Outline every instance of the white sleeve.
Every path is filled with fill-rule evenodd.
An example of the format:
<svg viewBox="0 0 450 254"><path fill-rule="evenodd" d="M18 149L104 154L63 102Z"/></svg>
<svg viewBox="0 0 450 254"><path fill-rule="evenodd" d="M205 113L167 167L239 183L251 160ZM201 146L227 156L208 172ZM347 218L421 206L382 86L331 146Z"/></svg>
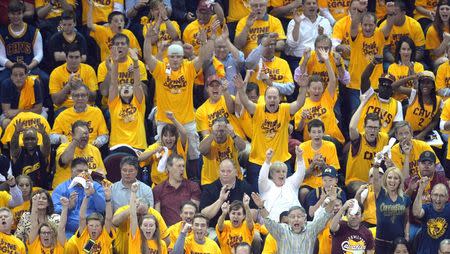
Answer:
<svg viewBox="0 0 450 254"><path fill-rule="evenodd" d="M287 38L286 42L289 47L294 48L298 47L300 43L301 40L300 35L301 28L301 24L300 22L299 31L299 36L298 41L295 41L293 38L293 30L295 26L295 21L293 20L291 20L288 25L287 29L287 33L286 34Z"/></svg>
<svg viewBox="0 0 450 254"><path fill-rule="evenodd" d="M298 159L297 161L297 166L296 164L297 169L295 173L288 178L287 179L286 181L290 183L294 188L294 189L298 189L302 183L303 182L306 170L306 166L305 165L304 160L299 161Z"/></svg>
<svg viewBox="0 0 450 254"><path fill-rule="evenodd" d="M42 37L39 31L37 31L37 35L33 45L33 52L34 56L33 60L36 60L39 64L42 60L43 56L43 44Z"/></svg>
<svg viewBox="0 0 450 254"><path fill-rule="evenodd" d="M412 89L411 92L410 96L408 100L408 105L411 106L413 104L415 97L417 93L418 92L414 89Z"/></svg>
<svg viewBox="0 0 450 254"><path fill-rule="evenodd" d="M327 19L326 20L325 18L321 20L320 25L321 26L324 28L324 34L328 36L329 37L331 37L332 33L332 25L333 23Z"/></svg>
<svg viewBox="0 0 450 254"><path fill-rule="evenodd" d="M272 85L278 89L280 93L286 95L290 95L294 92L295 86L293 82L282 83L278 82L272 82Z"/></svg>
<svg viewBox="0 0 450 254"><path fill-rule="evenodd" d="M263 193L269 191L270 187L269 178L269 174L270 164L268 164L265 162L264 162L260 170L260 173L258 179L258 186L260 193Z"/></svg>
<svg viewBox="0 0 450 254"><path fill-rule="evenodd" d="M6 55L6 51L5 47L3 43L3 40L0 40L0 66L5 66L7 61L9 61L9 60Z"/></svg>
<svg viewBox="0 0 450 254"><path fill-rule="evenodd" d="M136 5L137 0L125 0L126 11L127 13L130 9L134 8L135 3Z"/></svg>
<svg viewBox="0 0 450 254"><path fill-rule="evenodd" d="M442 132L443 130L444 132L445 128L446 121L445 121L441 119L440 122L439 127Z"/></svg>
<svg viewBox="0 0 450 254"><path fill-rule="evenodd" d="M394 118L394 122L401 121L403 121L403 112L401 102L397 101L397 113L395 117Z"/></svg>
<svg viewBox="0 0 450 254"><path fill-rule="evenodd" d="M330 12L328 8L320 8L320 11L322 15L323 16L328 20L331 25L334 25L336 21L335 20L331 13Z"/></svg>

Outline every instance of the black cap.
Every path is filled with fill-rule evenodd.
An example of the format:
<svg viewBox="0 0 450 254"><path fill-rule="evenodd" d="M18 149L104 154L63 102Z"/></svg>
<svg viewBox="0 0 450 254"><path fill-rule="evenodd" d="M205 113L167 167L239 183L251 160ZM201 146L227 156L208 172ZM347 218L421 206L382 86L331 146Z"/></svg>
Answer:
<svg viewBox="0 0 450 254"><path fill-rule="evenodd" d="M436 157L434 153L430 151L425 151L421 153L418 161L420 162L429 161L433 163L437 162L436 161Z"/></svg>
<svg viewBox="0 0 450 254"><path fill-rule="evenodd" d="M323 170L322 175L322 177L327 176L334 177L332 178L337 178L338 176L338 174L336 170L333 166L328 166Z"/></svg>

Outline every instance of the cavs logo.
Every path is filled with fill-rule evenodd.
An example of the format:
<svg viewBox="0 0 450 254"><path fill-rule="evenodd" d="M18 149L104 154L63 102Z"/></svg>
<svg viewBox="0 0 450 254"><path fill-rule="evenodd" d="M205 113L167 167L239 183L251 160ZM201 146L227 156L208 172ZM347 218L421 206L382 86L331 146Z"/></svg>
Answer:
<svg viewBox="0 0 450 254"><path fill-rule="evenodd" d="M378 53L378 49L376 44L375 42L369 43L367 43L363 42L362 49L363 49L363 53L366 59L370 61L371 60L374 58L372 57Z"/></svg>
<svg viewBox="0 0 450 254"><path fill-rule="evenodd" d="M220 151L218 151L218 155L216 159L218 163L219 163L226 159L231 159L232 157L232 153L230 147L227 147L226 150Z"/></svg>
<svg viewBox="0 0 450 254"><path fill-rule="evenodd" d="M168 77L167 78L163 85L164 87L170 91L170 93L175 94L181 94L183 89L187 86L187 83L184 77L185 76L181 76L177 79L173 80Z"/></svg>
<svg viewBox="0 0 450 254"><path fill-rule="evenodd" d="M264 121L261 127L266 138L268 139L272 139L277 133L281 125L277 120L273 121L264 120Z"/></svg>
<svg viewBox="0 0 450 254"><path fill-rule="evenodd" d="M119 111L119 116L125 123L129 123L135 121L135 114L137 110L138 109L134 106L132 105L128 105L121 109L120 113Z"/></svg>
<svg viewBox="0 0 450 254"><path fill-rule="evenodd" d="M263 27L256 27L250 28L248 39L248 41L257 41L259 35L261 34L268 33L269 31L269 27L267 26Z"/></svg>
<svg viewBox="0 0 450 254"><path fill-rule="evenodd" d="M441 237L446 231L448 226L447 221L443 218L439 217L437 218L429 219L427 222L427 232L430 237L434 239L437 239Z"/></svg>
<svg viewBox="0 0 450 254"><path fill-rule="evenodd" d="M347 254L361 254L365 253L366 245L365 241L361 238L358 236L351 236L349 240L347 241L342 242L341 247L343 251Z"/></svg>

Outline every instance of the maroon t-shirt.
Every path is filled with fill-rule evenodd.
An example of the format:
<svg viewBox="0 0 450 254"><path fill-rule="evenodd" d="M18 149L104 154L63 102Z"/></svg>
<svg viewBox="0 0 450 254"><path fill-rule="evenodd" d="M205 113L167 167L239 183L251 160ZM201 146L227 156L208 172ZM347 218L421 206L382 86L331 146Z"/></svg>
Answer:
<svg viewBox="0 0 450 254"><path fill-rule="evenodd" d="M339 229L337 232L332 233L332 254L360 253L363 254L367 250L374 250L374 239L372 234L370 230L365 227L366 226L361 225L357 231L349 227L346 221L341 221Z"/></svg>

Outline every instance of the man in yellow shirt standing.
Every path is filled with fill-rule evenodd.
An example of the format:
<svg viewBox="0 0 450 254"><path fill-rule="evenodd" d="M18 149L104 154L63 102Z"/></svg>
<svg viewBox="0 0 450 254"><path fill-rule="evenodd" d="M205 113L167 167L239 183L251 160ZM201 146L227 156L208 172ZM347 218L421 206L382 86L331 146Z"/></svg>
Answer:
<svg viewBox="0 0 450 254"><path fill-rule="evenodd" d="M287 163L288 171L292 171L292 166L288 160L292 157L288 151L288 137L289 139L288 129L289 123L293 115L304 105L306 93L306 88L308 85L308 77L302 74L299 83L299 93L296 100L291 103L281 103L281 95L280 91L277 87L273 86L268 87L265 93L265 103L256 104L249 100L245 90L246 85L240 76L235 77L235 84L238 89L238 95L242 103L245 108L253 118L253 127L252 144L249 161L249 165L247 169L247 181L251 184L254 191L258 191L258 181L259 171L265 160L265 153L269 148L273 148L275 152L273 157L273 161L279 161Z"/></svg>
<svg viewBox="0 0 450 254"><path fill-rule="evenodd" d="M0 246L2 253L26 254L26 251L24 243L13 235L11 234L11 230L13 222L13 214L9 208L4 207L0 207L0 216L1 220L0 233Z"/></svg>
<svg viewBox="0 0 450 254"><path fill-rule="evenodd" d="M281 23L279 19L267 13L268 0L250 0L249 2L251 9L251 13L247 16L239 20L235 31L236 36L234 42L237 48L243 51L246 56L254 49L257 47L258 38L261 34L270 33L278 33L278 39L276 45L276 51L284 51L286 36Z"/></svg>
<svg viewBox="0 0 450 254"><path fill-rule="evenodd" d="M189 148L188 149L188 154L191 164L188 170L189 177L198 177L197 165L200 153L198 152L199 138L197 131L193 102L194 81L203 64L207 57L208 53L213 51L212 39L199 49L199 55L191 61L183 59L184 54L183 47L177 44L170 45L168 49L168 63L158 60L151 52L151 33L147 33L144 43L144 58L148 68L155 80L155 95L157 110L156 115L157 131L158 137L161 137L162 128L166 125L173 123L167 117L165 112L170 111L177 116L177 120L184 126L187 132Z"/></svg>

